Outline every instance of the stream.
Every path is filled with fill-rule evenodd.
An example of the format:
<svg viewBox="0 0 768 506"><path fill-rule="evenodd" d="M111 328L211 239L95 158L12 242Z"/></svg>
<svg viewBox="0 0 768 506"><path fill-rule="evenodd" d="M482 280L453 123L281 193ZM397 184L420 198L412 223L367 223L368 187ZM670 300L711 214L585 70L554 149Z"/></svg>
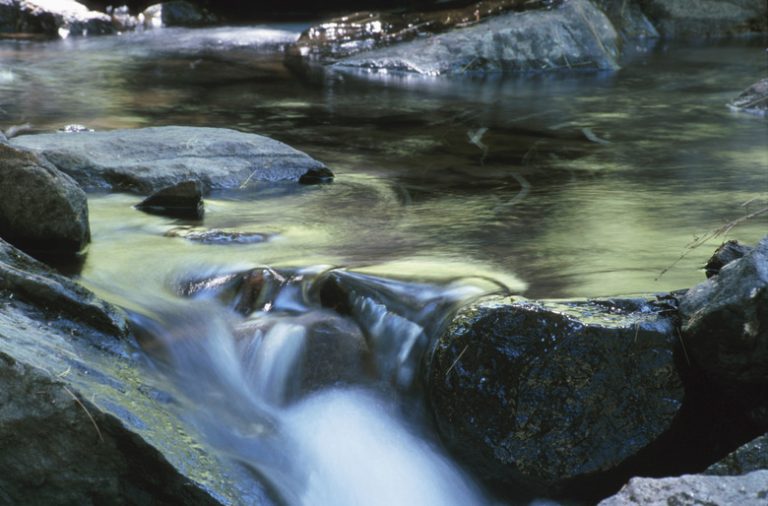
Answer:
<svg viewBox="0 0 768 506"><path fill-rule="evenodd" d="M324 162L337 174L332 185L261 184L208 194L203 224L144 214L132 208L141 198L125 194L89 194L92 241L83 265L70 274L87 287L129 312L151 369L184 395L179 407L219 453L270 486L275 502L291 505L448 505L501 504L442 449L419 390L419 367L430 342L452 310L482 294L500 292L552 298L648 294L690 287L703 280L702 265L723 237L712 238L693 250L687 246L768 201L768 124L764 119L730 112L724 104L766 73L764 41L748 39L702 44L658 44L634 48L621 72L445 78L344 71L297 72L283 65L283 50L306 26L284 25L190 30L168 29L107 37L46 42L0 42L0 128L28 124L30 133L53 131L73 123L100 130L166 125L225 127L274 137ZM242 310L225 288L235 274L269 267L280 281L270 286L269 297ZM239 244L200 244L173 233L199 227L257 234L265 240ZM316 294L330 274L355 289L347 314L333 311ZM728 236L753 244L766 233L766 216L739 224ZM203 287L193 293L183 289L195 280Z"/></svg>

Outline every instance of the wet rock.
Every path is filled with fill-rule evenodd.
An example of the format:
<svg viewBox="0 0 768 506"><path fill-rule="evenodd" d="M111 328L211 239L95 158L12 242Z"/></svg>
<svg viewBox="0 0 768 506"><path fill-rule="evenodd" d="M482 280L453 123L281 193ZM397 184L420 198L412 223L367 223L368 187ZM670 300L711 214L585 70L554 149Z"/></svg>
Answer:
<svg viewBox="0 0 768 506"><path fill-rule="evenodd" d="M33 153L4 144L0 144L0 193L3 197L0 201L0 236L26 251L53 252L72 254L81 251L90 239L87 202L85 194L72 179Z"/></svg>
<svg viewBox="0 0 768 506"><path fill-rule="evenodd" d="M160 3L151 6L144 10L143 14L149 25L155 27L194 27L205 26L214 24L219 21L215 16L202 7L187 1L179 0Z"/></svg>
<svg viewBox="0 0 768 506"><path fill-rule="evenodd" d="M764 116L768 113L768 78L759 81L745 90L741 94L728 104L729 108L735 111L739 111Z"/></svg>
<svg viewBox="0 0 768 506"><path fill-rule="evenodd" d="M84 5L72 0L0 0L0 33L17 34L40 34L51 37L65 37L70 36L112 34L115 30L108 15L88 10Z"/></svg>
<svg viewBox="0 0 768 506"><path fill-rule="evenodd" d="M768 236L743 257L729 263L721 269L718 275L691 289L681 296L679 304L682 328L682 336L692 360L710 379L743 403L746 408L754 411L758 421L768 427L768 353Z"/></svg>
<svg viewBox="0 0 768 506"><path fill-rule="evenodd" d="M329 169L325 168L319 169L311 169L306 173L299 178L299 183L307 185L319 184L323 184L333 182L334 175Z"/></svg>
<svg viewBox="0 0 768 506"><path fill-rule="evenodd" d="M93 132L95 130L84 125L78 124L69 124L59 129L59 132L70 133Z"/></svg>
<svg viewBox="0 0 768 506"><path fill-rule="evenodd" d="M768 470L760 470L741 476L721 476L687 475L678 477L657 479L649 478L633 478L618 494L600 502L598 506L653 505L725 505L758 506L765 505L768 498Z"/></svg>
<svg viewBox="0 0 768 506"><path fill-rule="evenodd" d="M428 366L428 389L438 429L446 444L484 478L506 484L513 489L548 495L571 493L590 495L590 499L631 477L632 461L640 455L657 463L658 442L670 432L682 406L684 388L674 361L674 326L664 307L644 300L623 299L565 303L520 301L490 296L459 311L436 344Z"/></svg>
<svg viewBox="0 0 768 506"><path fill-rule="evenodd" d="M768 28L768 6L764 0L639 0L644 11L650 18L663 36L671 38L687 38L718 37L753 32L765 32Z"/></svg>
<svg viewBox="0 0 768 506"><path fill-rule="evenodd" d="M707 262L705 266L706 277L710 278L718 274L723 267L733 261L743 257L751 251L751 247L741 244L734 240L729 240L718 247L714 254Z"/></svg>
<svg viewBox="0 0 768 506"><path fill-rule="evenodd" d="M634 0L626 1L604 0L592 0L593 3L602 10L611 21L617 31L621 36L623 44L642 39L654 39L660 37L656 28L643 11L638 2Z"/></svg>
<svg viewBox="0 0 768 506"><path fill-rule="evenodd" d="M588 0L571 0L551 9L506 13L488 18L480 23L431 36L359 53L339 60L333 67L339 69L357 68L362 69L413 72L428 75L454 75L482 72L535 72L562 69L591 70L618 69L619 37L608 17Z"/></svg>
<svg viewBox="0 0 768 506"><path fill-rule="evenodd" d="M179 237L194 242L205 244L217 245L238 244L255 244L268 241L272 235L263 233L228 231L217 229L208 229L197 227L176 227L166 232L164 236L171 237Z"/></svg>
<svg viewBox="0 0 768 506"><path fill-rule="evenodd" d="M11 141L13 145L33 150L41 154L58 168L72 177L87 191L106 190L148 194L189 179L200 181L205 191L214 188L238 188L256 181L298 181L307 171L324 169L324 165L305 154L282 143L266 137L227 129L171 126L101 132L86 132L74 134L47 134L20 136Z"/></svg>
<svg viewBox="0 0 768 506"><path fill-rule="evenodd" d="M203 191L202 186L198 181L184 181L172 186L159 190L134 207L147 213L186 219L201 220L204 214L204 205L202 195Z"/></svg>
<svg viewBox="0 0 768 506"><path fill-rule="evenodd" d="M236 486L223 476L227 471L206 446L159 395L153 395L152 374L135 363L124 316L87 291L4 242L0 241L0 438L4 450L0 454L0 501L4 504L181 504L203 505L236 504Z"/></svg>
<svg viewBox="0 0 768 506"><path fill-rule="evenodd" d="M754 471L764 469L768 469L768 433L757 438L736 450L720 461L707 468L704 474L724 476L731 476L742 475Z"/></svg>

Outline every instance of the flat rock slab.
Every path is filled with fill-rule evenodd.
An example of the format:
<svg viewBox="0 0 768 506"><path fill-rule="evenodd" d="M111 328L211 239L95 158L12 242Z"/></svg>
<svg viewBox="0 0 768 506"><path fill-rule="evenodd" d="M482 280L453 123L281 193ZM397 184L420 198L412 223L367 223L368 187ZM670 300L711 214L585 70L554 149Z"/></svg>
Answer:
<svg viewBox="0 0 768 506"><path fill-rule="evenodd" d="M267 137L227 129L171 126L101 132L63 133L20 136L10 140L13 145L34 150L41 154L58 168L72 177L87 191L119 191L148 194L186 180L199 180L205 190L237 188L258 181L297 181L309 171L327 170L322 163L285 144Z"/></svg>

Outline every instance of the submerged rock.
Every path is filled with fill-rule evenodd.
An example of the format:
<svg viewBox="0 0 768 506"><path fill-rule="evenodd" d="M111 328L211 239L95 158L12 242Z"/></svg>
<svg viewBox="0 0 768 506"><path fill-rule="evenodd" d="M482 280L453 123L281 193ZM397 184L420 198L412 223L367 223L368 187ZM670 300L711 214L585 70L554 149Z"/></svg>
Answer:
<svg viewBox="0 0 768 506"><path fill-rule="evenodd" d="M199 180L206 191L212 188L238 188L257 181L297 181L309 171L325 169L324 165L305 154L280 142L266 137L220 128L186 127L171 126L97 132L45 134L20 136L11 140L12 145L34 150L44 156L59 169L71 176L87 191L105 190L141 193L147 194L189 179Z"/></svg>
<svg viewBox="0 0 768 506"><path fill-rule="evenodd" d="M632 505L645 506L678 505L684 506L703 505L717 505L764 506L768 498L768 470L762 470L739 476L721 476L687 475L669 478L633 478L618 494L600 502L598 506L621 506Z"/></svg>
<svg viewBox="0 0 768 506"><path fill-rule="evenodd" d="M0 230L0 237L29 252L73 254L82 250L90 240L90 233L86 195L71 178L31 152L0 143Z"/></svg>
<svg viewBox="0 0 768 506"><path fill-rule="evenodd" d="M203 192L202 185L197 181L184 181L169 187L164 188L154 193L135 206L139 210L152 214L156 214L165 216L197 220L202 219L204 214L204 205L202 196Z"/></svg>
<svg viewBox="0 0 768 506"><path fill-rule="evenodd" d="M754 471L763 469L768 471L768 434L765 434L744 445L707 469L704 474L724 476L729 476L742 475Z"/></svg>
<svg viewBox="0 0 768 506"><path fill-rule="evenodd" d="M334 67L405 71L428 75L453 75L477 72L525 72L563 69L588 70L609 70L618 68L619 36L607 16L588 0L570 0L555 8L502 14L465 28L460 28L426 38L413 40L388 47L364 52L340 59Z"/></svg>
<svg viewBox="0 0 768 506"><path fill-rule="evenodd" d="M682 321L682 336L692 360L711 379L748 407L755 410L759 421L768 429L768 327L768 236L750 252L723 267L716 276L689 290L680 299L680 313Z"/></svg>
<svg viewBox="0 0 768 506"><path fill-rule="evenodd" d="M0 240L0 439L4 445L0 457L0 501L4 504L179 504L202 505L239 504L237 485L226 476L228 469L174 411L173 395L159 390L150 371L141 368L132 357L136 350L131 345L124 316L92 294ZM248 491L255 504L270 504L258 484Z"/></svg>
<svg viewBox="0 0 768 506"><path fill-rule="evenodd" d="M739 111L764 116L768 113L768 77L759 81L748 88L732 101L727 106L734 111Z"/></svg>
<svg viewBox="0 0 768 506"><path fill-rule="evenodd" d="M0 33L13 34L40 34L50 37L59 37L66 38L67 36L113 34L115 30L110 17L102 13L91 11L82 4L72 0L0 0Z"/></svg>
<svg viewBox="0 0 768 506"><path fill-rule="evenodd" d="M229 231L217 229L207 229L199 227L176 227L166 232L164 236L171 237L179 237L194 242L205 244L217 245L238 244L254 244L268 241L271 235L266 233Z"/></svg>
<svg viewBox="0 0 768 506"><path fill-rule="evenodd" d="M538 494L553 495L576 492L598 497L623 473L630 473L629 461L650 450L672 427L681 410L685 390L674 362L674 326L661 305L640 300L601 300L567 303L516 301L500 297L485 298L459 311L436 344L428 369L428 391L439 432L449 447L483 477ZM601 484L597 479L613 474L612 479Z"/></svg>
<svg viewBox="0 0 768 506"><path fill-rule="evenodd" d="M768 4L763 0L637 0L663 36L671 38L688 38L719 37L754 32L764 32L768 30Z"/></svg>

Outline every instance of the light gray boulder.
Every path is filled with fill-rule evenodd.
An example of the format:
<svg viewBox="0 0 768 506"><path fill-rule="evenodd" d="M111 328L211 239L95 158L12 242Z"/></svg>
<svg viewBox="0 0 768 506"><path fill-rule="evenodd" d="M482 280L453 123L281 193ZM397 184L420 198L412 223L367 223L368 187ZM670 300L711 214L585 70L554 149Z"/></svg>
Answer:
<svg viewBox="0 0 768 506"><path fill-rule="evenodd" d="M0 0L0 32L38 34L50 37L61 37L65 38L70 35L93 35L114 33L115 29L109 16L105 14L89 10L85 5L72 0Z"/></svg>

